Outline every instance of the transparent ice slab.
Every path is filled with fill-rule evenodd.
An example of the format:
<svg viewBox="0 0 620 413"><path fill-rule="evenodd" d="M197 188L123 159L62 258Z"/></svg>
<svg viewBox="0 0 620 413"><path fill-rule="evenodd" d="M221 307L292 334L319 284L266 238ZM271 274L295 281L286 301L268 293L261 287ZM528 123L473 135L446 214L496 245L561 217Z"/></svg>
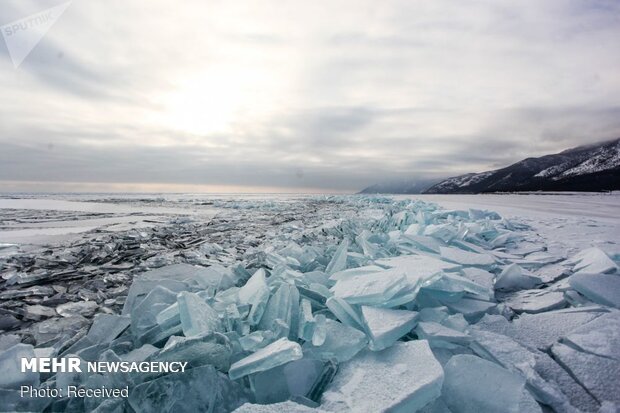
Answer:
<svg viewBox="0 0 620 413"><path fill-rule="evenodd" d="M325 319L325 326L326 333L324 342L320 345L316 346L310 342L306 342L303 346L304 353L307 357L316 358L324 361L335 360L342 362L350 359L365 347L368 341L366 336L362 331L330 319Z"/></svg>
<svg viewBox="0 0 620 413"><path fill-rule="evenodd" d="M197 294L188 292L182 292L177 296L181 322L184 335L187 337L202 335L222 331L222 327L218 313Z"/></svg>
<svg viewBox="0 0 620 413"><path fill-rule="evenodd" d="M303 355L300 345L285 338L281 338L265 347L231 365L229 372L230 378L234 380L248 375L273 368L291 361L300 359Z"/></svg>

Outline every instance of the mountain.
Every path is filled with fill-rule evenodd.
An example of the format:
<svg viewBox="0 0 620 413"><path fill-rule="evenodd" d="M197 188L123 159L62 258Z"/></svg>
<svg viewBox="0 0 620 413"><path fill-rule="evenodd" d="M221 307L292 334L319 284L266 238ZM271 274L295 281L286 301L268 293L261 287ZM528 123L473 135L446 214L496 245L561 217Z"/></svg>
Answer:
<svg viewBox="0 0 620 413"><path fill-rule="evenodd" d="M359 194L419 194L442 180L440 179L421 179L417 180L399 181L394 181L377 184L368 187L359 192Z"/></svg>
<svg viewBox="0 0 620 413"><path fill-rule="evenodd" d="M428 194L457 193L510 192L519 191L589 191L620 190L620 138L609 141L577 147L555 154L548 155L537 158L528 158L501 169L479 173L472 173L449 178L436 184L423 192Z"/></svg>

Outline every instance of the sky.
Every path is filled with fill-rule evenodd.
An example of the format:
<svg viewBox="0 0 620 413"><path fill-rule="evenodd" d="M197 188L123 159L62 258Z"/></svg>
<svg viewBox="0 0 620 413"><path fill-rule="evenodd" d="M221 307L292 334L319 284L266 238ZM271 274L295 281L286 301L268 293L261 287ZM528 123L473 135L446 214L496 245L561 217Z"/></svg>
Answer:
<svg viewBox="0 0 620 413"><path fill-rule="evenodd" d="M353 192L378 182L446 177L502 167L524 158L557 152L574 146L620 137L620 1L512 0L499 1L417 0L220 1L120 0L92 1L74 0L20 65L14 68L6 43L0 42L0 191L193 192ZM0 26L65 2L61 1L3 0L0 6Z"/></svg>

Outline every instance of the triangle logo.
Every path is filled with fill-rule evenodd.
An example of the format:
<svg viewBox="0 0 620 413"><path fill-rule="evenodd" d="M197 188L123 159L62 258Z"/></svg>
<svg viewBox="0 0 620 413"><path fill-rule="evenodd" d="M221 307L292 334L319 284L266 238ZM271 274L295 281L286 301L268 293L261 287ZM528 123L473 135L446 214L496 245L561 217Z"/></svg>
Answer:
<svg viewBox="0 0 620 413"><path fill-rule="evenodd" d="M71 1L59 5L28 16L7 24L0 27L1 31L13 63L16 69L36 46L53 25L60 17L71 3Z"/></svg>

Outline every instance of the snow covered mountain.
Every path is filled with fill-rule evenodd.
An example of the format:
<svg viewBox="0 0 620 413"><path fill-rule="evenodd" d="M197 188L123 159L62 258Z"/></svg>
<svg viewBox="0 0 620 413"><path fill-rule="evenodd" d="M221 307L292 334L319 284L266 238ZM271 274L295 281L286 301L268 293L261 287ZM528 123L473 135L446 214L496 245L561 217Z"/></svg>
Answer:
<svg viewBox="0 0 620 413"><path fill-rule="evenodd" d="M620 138L609 141L569 149L562 152L537 158L528 158L501 169L479 173L471 173L450 178L438 183L427 189L424 193L471 193L515 191L587 191L620 190Z"/></svg>
<svg viewBox="0 0 620 413"><path fill-rule="evenodd" d="M359 194L418 194L422 193L426 190L440 181L442 179L421 179L419 180L395 181L376 184L368 187L359 192Z"/></svg>

